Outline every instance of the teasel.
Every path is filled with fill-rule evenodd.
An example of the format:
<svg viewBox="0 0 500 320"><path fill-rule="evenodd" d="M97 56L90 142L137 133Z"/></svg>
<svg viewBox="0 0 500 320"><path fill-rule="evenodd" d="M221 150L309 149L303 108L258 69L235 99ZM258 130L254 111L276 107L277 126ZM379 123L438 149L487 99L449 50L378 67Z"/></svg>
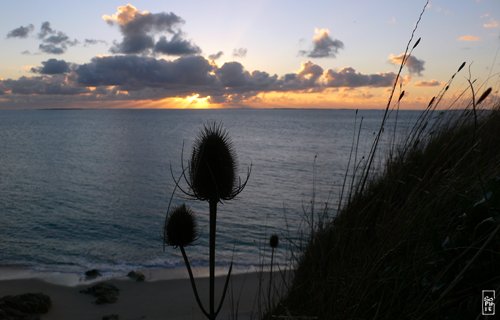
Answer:
<svg viewBox="0 0 500 320"><path fill-rule="evenodd" d="M192 198L203 201L208 201L209 205L209 277L210 281L209 312L204 314L210 319L215 319L221 308L224 300L232 269L232 261L230 266L219 306L215 310L215 251L216 235L217 203L232 200L244 189L249 178L251 170L251 165L248 169L244 182L237 175L238 165L232 142L226 130L220 124L214 123L206 124L194 142L191 158L187 168L185 168L183 158L181 158L182 168L182 175L189 189L184 191L177 181L176 185L183 193Z"/></svg>
<svg viewBox="0 0 500 320"><path fill-rule="evenodd" d="M245 186L250 173L249 169L245 182L241 184L241 179L237 178L237 173L238 165L232 142L228 135L227 131L223 129L221 124L213 123L205 126L195 141L192 152L191 160L189 164L189 179L188 184L193 196L197 199L212 202L219 202L225 200L231 200L241 192Z"/></svg>
<svg viewBox="0 0 500 320"><path fill-rule="evenodd" d="M164 240L166 244L175 247L185 247L191 245L197 238L197 225L193 211L184 204L174 208L169 215L166 221L164 233Z"/></svg>
<svg viewBox="0 0 500 320"><path fill-rule="evenodd" d="M279 243L279 239L278 235L274 234L270 236L269 243L269 244L271 248L271 253L270 272L269 276L268 297L268 305L269 303L268 309L271 310L272 305L271 294L271 290L273 283L273 264L275 249L278 247Z"/></svg>
<svg viewBox="0 0 500 320"><path fill-rule="evenodd" d="M184 261L186 267L188 271L193 292L196 300L202 312L208 317L210 316L203 306L200 299L190 264L189 260L185 251L185 247L192 245L198 236L197 225L194 213L191 209L184 204L174 208L168 215L165 221L164 230L164 244L180 248Z"/></svg>

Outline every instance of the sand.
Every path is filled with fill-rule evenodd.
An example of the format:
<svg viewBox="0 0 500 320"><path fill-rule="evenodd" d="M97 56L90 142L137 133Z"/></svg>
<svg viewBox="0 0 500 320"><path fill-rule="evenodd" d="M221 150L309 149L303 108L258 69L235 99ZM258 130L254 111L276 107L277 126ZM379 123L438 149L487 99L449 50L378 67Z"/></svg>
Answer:
<svg viewBox="0 0 500 320"><path fill-rule="evenodd" d="M75 286L67 286L50 283L37 279L0 280L0 297L7 295L15 295L30 292L36 293L40 292L49 295L52 300L52 306L49 312L41 317L42 320L97 320L106 315L118 314L121 320L187 319L205 319L197 305L188 279L178 279L138 282L128 279L112 279L107 281L117 286L120 290L119 300L115 304L96 305L92 296L80 293L81 289L88 287L88 283ZM243 273L231 276L231 282L219 319L236 319L232 314L232 310L237 308L237 319L247 319L256 318L259 307L258 297L259 279L263 278L262 284L267 284L267 274L262 275L254 272ZM205 304L208 299L208 278L198 278L197 283L201 298ZM219 296L224 284L224 277L216 277L216 301L219 301ZM262 292L267 292L265 286Z"/></svg>

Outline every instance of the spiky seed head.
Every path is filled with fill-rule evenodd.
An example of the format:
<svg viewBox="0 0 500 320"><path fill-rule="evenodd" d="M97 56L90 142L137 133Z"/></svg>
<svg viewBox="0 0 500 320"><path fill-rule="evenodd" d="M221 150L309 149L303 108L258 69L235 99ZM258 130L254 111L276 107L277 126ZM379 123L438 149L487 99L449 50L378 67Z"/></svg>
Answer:
<svg viewBox="0 0 500 320"><path fill-rule="evenodd" d="M429 108L433 103L436 97L434 96L433 96L428 105Z"/></svg>
<svg viewBox="0 0 500 320"><path fill-rule="evenodd" d="M405 91L403 90L400 95L398 101L398 102L401 101L401 100L404 96L405 95Z"/></svg>
<svg viewBox="0 0 500 320"><path fill-rule="evenodd" d="M165 238L164 240L168 245L176 247L181 246L185 247L190 245L196 240L197 236L197 226L194 214L192 210L184 204L174 208L169 215L165 227Z"/></svg>
<svg viewBox="0 0 500 320"><path fill-rule="evenodd" d="M213 123L209 125L205 125L194 144L189 170L189 175L190 185L195 196L200 200L219 201L233 199L236 188L236 176L237 164L231 141L227 133L220 124Z"/></svg>
<svg viewBox="0 0 500 320"><path fill-rule="evenodd" d="M483 93L477 101L476 105L477 104L478 105L486 99L491 92L492 91L492 87L490 87L484 92Z"/></svg>
<svg viewBox="0 0 500 320"><path fill-rule="evenodd" d="M421 37L419 37L419 38L414 45L412 49L412 50L416 48L420 42L421 41Z"/></svg>
<svg viewBox="0 0 500 320"><path fill-rule="evenodd" d="M466 62L463 62L460 66L457 71L457 73L461 71L464 66L465 66Z"/></svg>
<svg viewBox="0 0 500 320"><path fill-rule="evenodd" d="M279 239L278 235L274 234L272 236L271 234L269 245L270 243L270 247L274 249L275 248L277 248L279 243Z"/></svg>

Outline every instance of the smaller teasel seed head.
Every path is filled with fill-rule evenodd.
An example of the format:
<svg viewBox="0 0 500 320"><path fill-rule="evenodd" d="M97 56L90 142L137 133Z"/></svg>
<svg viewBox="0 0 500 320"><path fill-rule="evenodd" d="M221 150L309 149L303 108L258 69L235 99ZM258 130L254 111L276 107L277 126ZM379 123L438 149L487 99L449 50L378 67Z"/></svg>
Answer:
<svg viewBox="0 0 500 320"><path fill-rule="evenodd" d="M277 248L279 243L279 239L278 235L274 234L272 235L271 235L269 243L271 248Z"/></svg>
<svg viewBox="0 0 500 320"><path fill-rule="evenodd" d="M197 239L197 226L194 213L191 209L184 204L173 208L167 219L164 232L164 240L166 244L176 247L180 246L185 247L190 245Z"/></svg>

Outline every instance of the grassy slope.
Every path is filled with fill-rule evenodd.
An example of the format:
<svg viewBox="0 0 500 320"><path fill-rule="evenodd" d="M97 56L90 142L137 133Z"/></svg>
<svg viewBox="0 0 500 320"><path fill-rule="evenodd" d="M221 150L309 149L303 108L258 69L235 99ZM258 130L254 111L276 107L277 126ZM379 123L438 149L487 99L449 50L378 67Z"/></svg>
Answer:
<svg viewBox="0 0 500 320"><path fill-rule="evenodd" d="M497 107L492 113L484 112L475 128L473 115L462 115L453 125L445 126L414 148L406 148L406 154L389 161L383 175L373 180L362 193L353 196L350 202L330 225L317 233L302 256L295 278L286 298L279 303L273 314L301 316L317 316L321 319L447 319L473 319L481 313L481 289L500 289L500 142L500 112ZM477 204L484 196L490 197L488 201Z"/></svg>

